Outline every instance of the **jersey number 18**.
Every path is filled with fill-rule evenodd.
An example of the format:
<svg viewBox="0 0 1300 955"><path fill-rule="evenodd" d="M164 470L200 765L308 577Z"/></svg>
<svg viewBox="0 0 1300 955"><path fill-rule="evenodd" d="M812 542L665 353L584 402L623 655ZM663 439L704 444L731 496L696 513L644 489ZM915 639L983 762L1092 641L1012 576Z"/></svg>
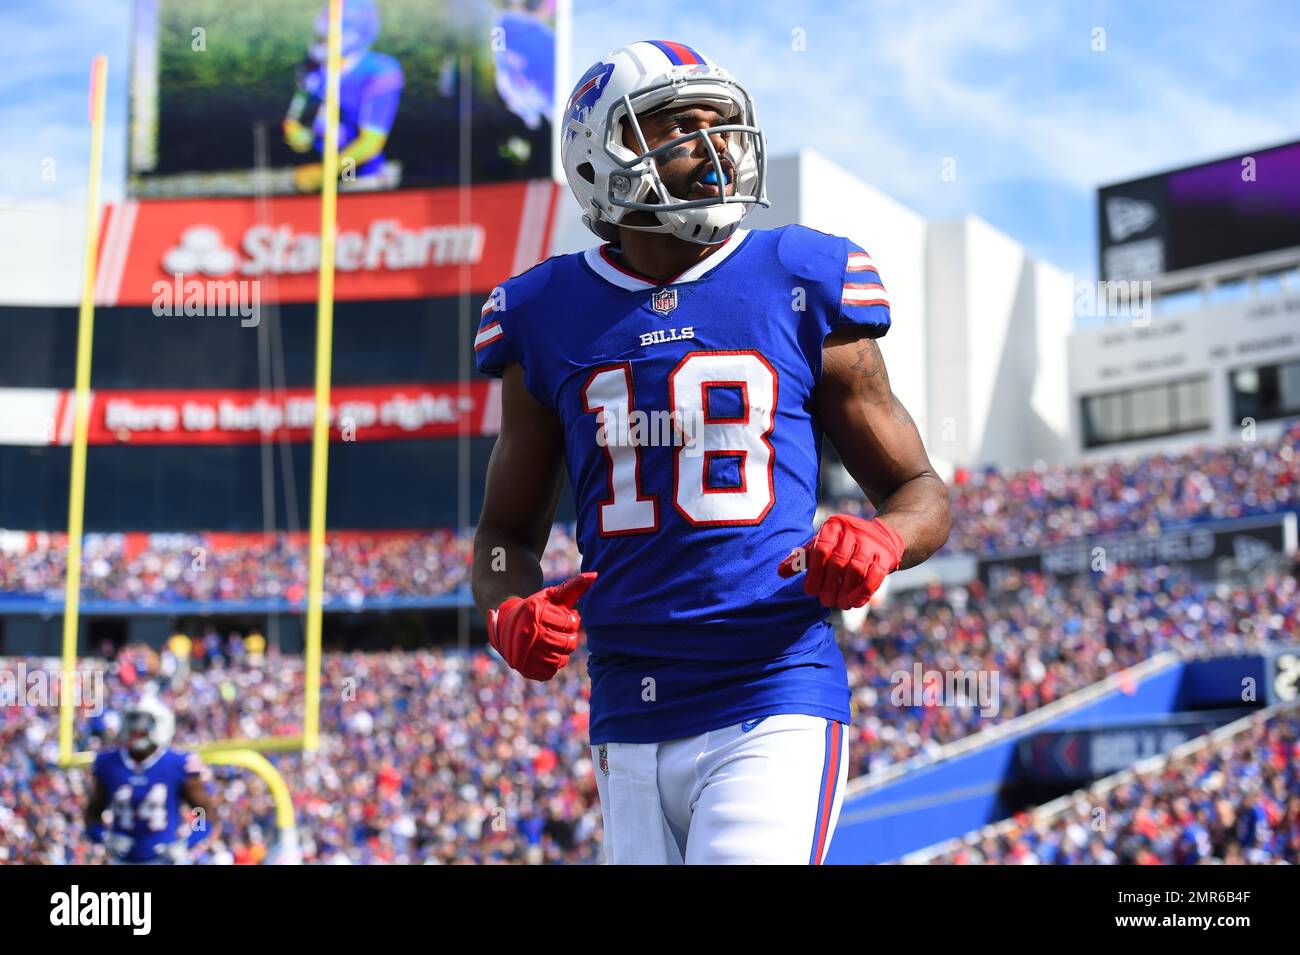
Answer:
<svg viewBox="0 0 1300 955"><path fill-rule="evenodd" d="M758 351L694 351L686 354L668 376L668 409L679 435L673 450L673 506L689 524L700 526L738 526L759 524L774 504L772 432L778 392L777 371ZM612 421L627 421L635 410L631 366L626 362L595 369L582 391L586 412L596 414L605 430L603 444L607 460L609 493L599 508L600 533L605 536L655 532L660 526L658 496L643 493L640 477L641 445L634 441L620 441L607 425Z"/></svg>

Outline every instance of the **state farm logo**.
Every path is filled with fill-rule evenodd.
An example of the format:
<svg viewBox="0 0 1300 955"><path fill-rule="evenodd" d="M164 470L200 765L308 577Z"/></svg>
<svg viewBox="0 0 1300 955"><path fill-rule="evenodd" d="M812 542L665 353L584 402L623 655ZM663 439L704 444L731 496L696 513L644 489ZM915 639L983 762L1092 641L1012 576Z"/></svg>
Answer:
<svg viewBox="0 0 1300 955"><path fill-rule="evenodd" d="M220 233L217 229L204 225L195 225L181 233L179 245L167 251L162 258L163 269L170 274L191 274L200 273L212 276L222 276L234 271L240 261L237 253L225 247Z"/></svg>
<svg viewBox="0 0 1300 955"><path fill-rule="evenodd" d="M249 226L239 241L239 252L227 247L222 232L208 225L191 226L182 232L178 245L165 253L161 262L164 271L171 275L199 273L219 277L235 271L248 276L310 273L318 270L320 259L320 234L296 230L290 224L260 225ZM476 224L406 228L396 219L373 220L363 231L339 231L336 242L335 265L339 272L396 271L441 266L473 265L481 261L486 237L484 228Z"/></svg>

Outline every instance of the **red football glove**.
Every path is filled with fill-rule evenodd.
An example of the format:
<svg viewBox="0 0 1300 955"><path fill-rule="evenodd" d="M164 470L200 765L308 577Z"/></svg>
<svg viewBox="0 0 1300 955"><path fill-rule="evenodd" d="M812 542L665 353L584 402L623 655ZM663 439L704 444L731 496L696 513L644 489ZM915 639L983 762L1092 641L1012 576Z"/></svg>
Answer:
<svg viewBox="0 0 1300 955"><path fill-rule="evenodd" d="M574 606L596 578L596 573L587 572L524 598L510 597L488 615L488 634L491 645L500 653L510 666L528 679L548 681L567 664L569 656L577 647L580 617Z"/></svg>
<svg viewBox="0 0 1300 955"><path fill-rule="evenodd" d="M846 610L866 605L887 575L900 567L906 544L895 530L881 520L868 520L846 515L833 515L827 519L809 543L801 551L797 549L778 566L778 574L785 579L797 575L801 556L806 562L805 593L817 597L826 607Z"/></svg>

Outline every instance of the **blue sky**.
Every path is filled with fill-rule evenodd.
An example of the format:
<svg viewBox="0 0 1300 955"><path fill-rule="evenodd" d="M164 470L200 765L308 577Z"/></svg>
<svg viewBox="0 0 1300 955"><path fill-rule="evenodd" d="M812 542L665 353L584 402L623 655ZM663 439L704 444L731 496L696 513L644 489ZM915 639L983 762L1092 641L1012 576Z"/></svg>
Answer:
<svg viewBox="0 0 1300 955"><path fill-rule="evenodd" d="M977 214L1026 245L1033 254L1081 275L1094 274L1094 189L1100 184L1300 138L1300 4L1288 1L1034 3L1027 0L883 0L860 3L754 0L684 3L674 0L573 0L573 77L605 52L634 39L670 38L694 45L732 71L753 93L774 154L812 147L930 219ZM89 60L98 51L110 56L109 123L106 138L105 197L123 195L129 0L7 0L0 16L0 169L0 198L77 197L83 195L88 135L85 121ZM955 159L956 179L946 182L940 172L945 158ZM56 162L53 182L41 177L48 157ZM1105 51L1093 51L1095 30L1104 30ZM797 29L806 49L793 49Z"/></svg>

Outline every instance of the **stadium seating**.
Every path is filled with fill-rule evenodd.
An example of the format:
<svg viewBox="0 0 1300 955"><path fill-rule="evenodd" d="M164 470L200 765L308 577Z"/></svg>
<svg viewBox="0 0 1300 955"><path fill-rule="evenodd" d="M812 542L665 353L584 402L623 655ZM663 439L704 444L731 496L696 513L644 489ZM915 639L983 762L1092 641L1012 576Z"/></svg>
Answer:
<svg viewBox="0 0 1300 955"><path fill-rule="evenodd" d="M1014 471L958 472L950 483L954 524L947 551L987 554L1021 550L1085 535L1140 532L1158 527L1300 509L1300 426L1299 422L1278 437L1219 449L1199 448L1180 455L1159 455L1080 466ZM151 604L179 601L237 601L280 597L295 603L306 593L307 551L303 535L281 535L268 543L258 535L188 534L149 535L99 534L88 536L83 562L83 597ZM436 530L404 533L360 532L332 535L327 562L327 600L355 607L367 599L432 597L453 591L467 581L471 538L469 533ZM62 535L30 535L28 546L0 549L0 594L62 599L67 543ZM576 573L580 557L570 527L556 526L543 565L549 580ZM861 500L828 501L827 511L862 512L870 507ZM195 564L196 547L203 553L203 564ZM133 538L146 538L146 546L133 545Z"/></svg>
<svg viewBox="0 0 1300 955"><path fill-rule="evenodd" d="M1102 781L1047 811L1021 814L1004 824L971 834L927 861L942 864L1184 864L1213 863L1300 864L1300 715L1292 711L1250 721L1250 725L1221 742L1206 741L1151 767Z"/></svg>
<svg viewBox="0 0 1300 955"><path fill-rule="evenodd" d="M276 757L295 796L308 861L517 862L592 862L597 858L600 821L586 739L586 681L582 658L546 685L520 681L489 651L424 650L411 652L327 653L324 660L321 753ZM1205 585L1166 567L1117 570L1095 580L1067 582L1030 574L989 595L978 587L920 590L873 612L863 628L842 634L855 707L851 775L878 770L1052 701L1162 650L1247 650L1279 637L1300 635L1300 587L1291 575L1264 576L1252 585ZM189 658L129 645L107 666L110 712L147 679L161 682L178 715L178 743L291 733L301 720L301 659L257 652L261 644L211 630L195 639ZM79 860L90 850L79 837L86 775L57 771L57 710L0 706L0 807L0 861L49 861L61 844ZM889 698L894 679L917 662L928 668L997 669L1002 676L1000 708L993 716L980 716L974 706L897 706ZM222 787L224 836L209 850L220 860L255 862L266 853L273 833L273 805L257 783L232 775ZM78 730L88 743L111 729L100 719L81 719ZM49 840L51 828L66 830L71 839ZM342 686L356 686L352 699L339 695Z"/></svg>
<svg viewBox="0 0 1300 955"><path fill-rule="evenodd" d="M586 740L587 688L583 655L548 684L525 683L487 649L325 654L321 752L274 757L294 796L307 862L596 862L601 818ZM1058 699L1162 651L1247 650L1300 634L1300 585L1287 573L1256 575L1248 582L1210 584L1168 567L1119 567L1080 579L1011 572L990 589L977 582L901 593L841 633L854 704L850 776L881 770ZM949 550L987 554L1106 533L1300 508L1300 424L1269 442L1067 468L957 474L952 483L955 524ZM1296 724L1294 718L1263 724L1228 747L1110 791L1106 803L1121 823L1101 839L1068 814L1014 833L976 836L944 861L1296 861L1300 799L1296 786ZM81 746L99 746L112 732L111 716L144 681L157 681L178 715L178 744L292 733L301 722L303 664L237 632L223 635L211 626L194 637L189 657L130 644L105 663L109 716L78 719ZM302 597L307 550L301 537L213 534L94 534L87 539L83 578L86 597L145 604ZM57 709L1 705L0 710L0 862L85 861L93 852L81 832L87 774L57 769ZM375 598L445 594L467 582L469 535L439 531L332 534L325 590L347 608ZM221 769L221 836L205 849L214 861L255 863L266 856L274 831L272 801L258 781ZM975 706L898 706L889 692L917 662L927 669L996 670L1001 676L998 712L982 716ZM0 594L61 599L67 543L57 535L11 535L0 553ZM579 561L571 527L555 531L543 565L550 579L573 573ZM1227 794L1236 810L1195 794L1198 788ZM863 507L841 500L832 509Z"/></svg>

